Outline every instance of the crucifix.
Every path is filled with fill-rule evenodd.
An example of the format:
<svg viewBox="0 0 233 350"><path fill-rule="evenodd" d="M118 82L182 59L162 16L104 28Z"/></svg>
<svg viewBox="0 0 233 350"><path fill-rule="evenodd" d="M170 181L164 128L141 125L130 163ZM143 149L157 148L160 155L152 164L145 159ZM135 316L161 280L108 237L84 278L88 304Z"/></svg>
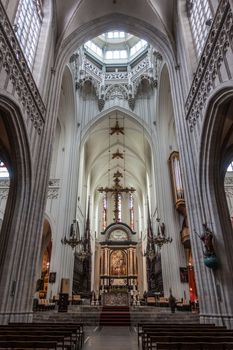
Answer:
<svg viewBox="0 0 233 350"><path fill-rule="evenodd" d="M113 180L114 184L111 188L107 187L103 188L103 187L98 188L98 191L101 193L105 192L106 193L112 193L112 194L114 197L114 216L113 220L115 223L120 222L120 217L119 212L120 214L119 203L119 195L122 193L131 193L135 191L136 190L132 187L127 187L123 188L123 187L120 183L120 177L123 177L122 173L118 171L113 175L114 179Z"/></svg>

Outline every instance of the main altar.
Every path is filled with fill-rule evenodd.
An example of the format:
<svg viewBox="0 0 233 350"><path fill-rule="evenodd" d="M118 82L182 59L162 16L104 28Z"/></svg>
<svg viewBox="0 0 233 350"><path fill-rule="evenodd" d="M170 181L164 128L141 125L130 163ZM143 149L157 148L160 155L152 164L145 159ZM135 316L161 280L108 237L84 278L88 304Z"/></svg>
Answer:
<svg viewBox="0 0 233 350"><path fill-rule="evenodd" d="M128 292L118 291L114 292L108 291L110 292L103 293L102 296L102 305L107 306L112 306L116 305L121 306L128 306L130 303L130 295Z"/></svg>
<svg viewBox="0 0 233 350"><path fill-rule="evenodd" d="M100 241L99 258L99 288L102 304L107 306L118 305L125 306L130 304L131 295L137 288L138 279L137 266L137 256L136 249L137 243L130 239L132 232L130 228L125 224L121 223L117 223L109 226L104 234L106 234L106 240L101 242Z"/></svg>

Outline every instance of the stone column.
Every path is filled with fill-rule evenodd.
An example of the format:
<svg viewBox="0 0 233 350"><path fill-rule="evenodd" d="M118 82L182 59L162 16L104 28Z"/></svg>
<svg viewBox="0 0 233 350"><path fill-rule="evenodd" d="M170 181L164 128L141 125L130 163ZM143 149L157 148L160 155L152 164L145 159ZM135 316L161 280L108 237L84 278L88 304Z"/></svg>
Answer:
<svg viewBox="0 0 233 350"><path fill-rule="evenodd" d="M101 250L100 259L101 259L100 264L100 275L103 276L104 274L104 250L101 246Z"/></svg>
<svg viewBox="0 0 233 350"><path fill-rule="evenodd" d="M137 266L136 253L136 249L133 249L133 273L136 277L137 273Z"/></svg>

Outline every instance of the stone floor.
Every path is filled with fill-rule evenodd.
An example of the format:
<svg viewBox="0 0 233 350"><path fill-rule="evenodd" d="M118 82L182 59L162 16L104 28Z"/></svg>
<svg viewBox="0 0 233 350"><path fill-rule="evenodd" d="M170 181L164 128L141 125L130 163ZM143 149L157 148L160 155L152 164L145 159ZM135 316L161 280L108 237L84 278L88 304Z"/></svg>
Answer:
<svg viewBox="0 0 233 350"><path fill-rule="evenodd" d="M115 327L105 326L101 328L98 327L94 328L88 327L86 334L85 344L82 350L133 350L138 349L137 339L137 335L135 329L127 327Z"/></svg>

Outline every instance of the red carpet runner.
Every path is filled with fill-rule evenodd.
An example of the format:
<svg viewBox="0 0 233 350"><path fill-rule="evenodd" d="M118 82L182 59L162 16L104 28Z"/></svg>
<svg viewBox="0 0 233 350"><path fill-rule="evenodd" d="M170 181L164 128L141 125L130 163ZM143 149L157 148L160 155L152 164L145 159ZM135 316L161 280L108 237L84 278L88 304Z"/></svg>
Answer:
<svg viewBox="0 0 233 350"><path fill-rule="evenodd" d="M129 307L127 306L103 306L102 311L100 317L100 326L130 326L130 316Z"/></svg>

